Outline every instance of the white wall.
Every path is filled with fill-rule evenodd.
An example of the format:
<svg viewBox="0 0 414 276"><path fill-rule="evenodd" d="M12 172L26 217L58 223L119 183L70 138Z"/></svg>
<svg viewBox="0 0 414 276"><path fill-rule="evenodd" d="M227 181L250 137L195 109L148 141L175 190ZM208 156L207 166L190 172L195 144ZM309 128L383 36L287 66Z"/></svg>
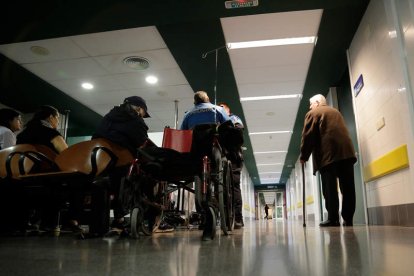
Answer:
<svg viewBox="0 0 414 276"><path fill-rule="evenodd" d="M364 81L364 86L358 96L354 98L354 105L362 166L366 166L378 158L403 144L408 144L409 158L413 163L414 157L413 133L412 92L413 83L409 73L413 74L414 62L414 50L413 1L407 0L396 1L390 0L372 0L369 5L351 44L349 51L349 59L351 82L352 87L362 73ZM407 168L365 184L367 201L367 207L396 205L414 202L414 183L413 168ZM383 117L385 121L385 126L377 131L376 124ZM398 25L400 21L404 22L401 31ZM403 48L405 41L407 47Z"/></svg>

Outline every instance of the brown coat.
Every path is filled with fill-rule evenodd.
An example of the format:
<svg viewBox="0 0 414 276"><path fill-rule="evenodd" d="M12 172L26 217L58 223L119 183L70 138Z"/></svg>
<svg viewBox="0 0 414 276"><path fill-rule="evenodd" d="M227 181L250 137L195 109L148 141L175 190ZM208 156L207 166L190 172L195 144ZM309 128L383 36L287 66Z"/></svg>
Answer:
<svg viewBox="0 0 414 276"><path fill-rule="evenodd" d="M319 105L319 106L309 111L305 117L304 127L302 132L301 151L300 159L307 162L312 152L314 173L325 166L338 161L346 159L352 159L356 163L355 151L343 118L340 112L334 108L324 105Z"/></svg>

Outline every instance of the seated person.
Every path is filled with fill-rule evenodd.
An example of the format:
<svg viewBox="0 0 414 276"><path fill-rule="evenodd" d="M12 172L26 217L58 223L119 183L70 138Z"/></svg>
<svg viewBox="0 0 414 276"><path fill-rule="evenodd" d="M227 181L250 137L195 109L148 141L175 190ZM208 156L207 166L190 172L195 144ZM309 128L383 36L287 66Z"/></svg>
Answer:
<svg viewBox="0 0 414 276"><path fill-rule="evenodd" d="M17 135L17 144L39 144L44 145L59 153L68 147L68 146L64 139L57 129L59 124L59 113L57 109L53 107L48 105L44 105L39 108L34 114L32 119L27 123L23 131Z"/></svg>
<svg viewBox="0 0 414 276"><path fill-rule="evenodd" d="M43 105L35 112L31 120L26 125L22 132L17 135L17 144L36 144L45 145L57 153L60 153L68 147L63 137L57 129L59 125L59 112L55 107L47 105ZM50 208L49 200L44 201L40 200L42 206L40 206L43 223L50 224L54 224L55 215L54 213L58 207ZM78 229L77 215L78 205L72 204L70 209L71 217L70 225ZM37 224L36 220L41 219L35 216L30 219ZM53 205L57 205L60 203L54 202Z"/></svg>
<svg viewBox="0 0 414 276"><path fill-rule="evenodd" d="M22 130L22 120L20 114L16 111L12 109L6 108L2 108L4 109L0 109L0 150L9 147L16 145L16 137L15 132Z"/></svg>
<svg viewBox="0 0 414 276"><path fill-rule="evenodd" d="M95 132L92 139L99 138L104 138L110 141L126 148L136 157L137 149L143 146L148 140L148 127L142 118L150 118L145 100L138 96L131 96L124 99L123 103L119 106L115 106L109 113L105 115ZM114 213L114 220L112 224L112 228L124 228L124 216L129 212L123 208L119 198L119 191L122 177L126 175L127 170L122 170L111 173L111 192L113 195L113 199L111 203Z"/></svg>
<svg viewBox="0 0 414 276"><path fill-rule="evenodd" d="M197 132L193 132L193 140L191 152L196 160L199 160L201 156L208 154L211 149L211 141L212 133L211 124L220 125L227 121L231 123L230 118L222 107L212 104L206 92L202 91L199 91L194 94L194 107L185 113L181 127L184 130L191 130L199 126L203 125L207 128L202 127L202 129L198 128Z"/></svg>

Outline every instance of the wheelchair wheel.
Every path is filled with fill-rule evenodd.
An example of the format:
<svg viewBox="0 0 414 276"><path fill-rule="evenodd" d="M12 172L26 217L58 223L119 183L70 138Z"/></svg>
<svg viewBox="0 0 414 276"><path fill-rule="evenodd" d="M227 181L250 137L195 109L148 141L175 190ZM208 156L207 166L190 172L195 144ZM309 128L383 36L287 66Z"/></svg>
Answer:
<svg viewBox="0 0 414 276"><path fill-rule="evenodd" d="M131 236L134 238L139 238L141 232L143 235L150 236L153 232L149 229L149 225L145 222L144 217L144 213L142 209L138 207L134 207L131 212L131 218L130 216L131 224Z"/></svg>
<svg viewBox="0 0 414 276"><path fill-rule="evenodd" d="M206 220L205 227L203 233L202 240L206 241L209 240L213 240L216 234L216 226L217 218L216 213L213 207L212 208L211 206L207 208L206 213Z"/></svg>

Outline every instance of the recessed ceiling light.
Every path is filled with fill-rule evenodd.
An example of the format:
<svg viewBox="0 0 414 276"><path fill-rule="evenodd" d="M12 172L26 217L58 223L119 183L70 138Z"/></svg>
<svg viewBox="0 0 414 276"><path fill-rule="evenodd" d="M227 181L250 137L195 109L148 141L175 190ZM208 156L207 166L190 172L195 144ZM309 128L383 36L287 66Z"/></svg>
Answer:
<svg viewBox="0 0 414 276"><path fill-rule="evenodd" d="M287 38L279 39L263 40L253 41L239 42L227 43L227 48L231 50L233 49L248 48L260 47L275 46L289 45L300 44L311 44L316 43L316 37L314 36L311 36L307 37L303 37Z"/></svg>
<svg viewBox="0 0 414 276"><path fill-rule="evenodd" d="M287 151L264 151L262 152L254 152L254 154L263 154L278 153L287 153Z"/></svg>
<svg viewBox="0 0 414 276"><path fill-rule="evenodd" d="M89 90L93 89L94 88L93 84L85 82L86 83L82 83L81 85L84 89Z"/></svg>
<svg viewBox="0 0 414 276"><path fill-rule="evenodd" d="M248 97L241 97L240 100L241 102L246 101L250 101L267 100L281 99L296 98L302 98L302 94L291 94L287 95L280 95L266 96Z"/></svg>
<svg viewBox="0 0 414 276"><path fill-rule="evenodd" d="M281 174L281 172L261 172L263 173L259 173L259 175L268 174Z"/></svg>
<svg viewBox="0 0 414 276"><path fill-rule="evenodd" d="M265 114L268 116L273 116L276 114L273 112L266 112Z"/></svg>
<svg viewBox="0 0 414 276"><path fill-rule="evenodd" d="M147 76L145 80L146 80L146 82L150 84L154 84L158 82L158 78L154 76Z"/></svg>
<svg viewBox="0 0 414 276"><path fill-rule="evenodd" d="M255 135L270 134L280 134L289 133L293 133L293 131L270 131L266 132L252 132L248 134L251 135Z"/></svg>
<svg viewBox="0 0 414 276"><path fill-rule="evenodd" d="M130 56L123 59L123 63L127 65L129 67L135 70L144 70L148 68L149 68L149 61L145 58L137 56Z"/></svg>
<svg viewBox="0 0 414 276"><path fill-rule="evenodd" d="M40 46L34 46L30 47L31 52L37 55L42 56L46 56L50 54L49 50L47 48Z"/></svg>

